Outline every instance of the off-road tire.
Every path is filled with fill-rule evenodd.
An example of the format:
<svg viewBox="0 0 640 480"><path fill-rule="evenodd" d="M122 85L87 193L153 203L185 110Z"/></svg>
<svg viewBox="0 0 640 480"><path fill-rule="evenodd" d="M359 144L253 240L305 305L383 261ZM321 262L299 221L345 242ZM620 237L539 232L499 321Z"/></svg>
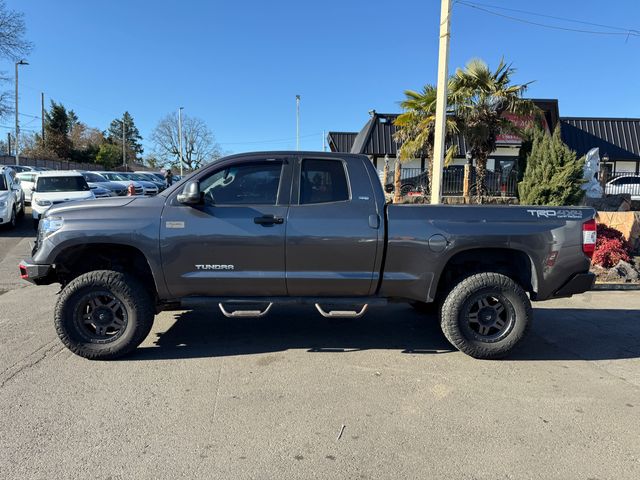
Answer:
<svg viewBox="0 0 640 480"><path fill-rule="evenodd" d="M444 334L451 344L464 353L478 359L497 359L508 355L527 333L531 323L532 315L532 310L529 298L523 288L510 278L502 274L490 272L485 272L472 275L463 279L452 288L444 300L441 310L441 327ZM488 340L475 332L469 326L467 313L473 300L484 295L491 296L495 295L504 301L506 305L507 315L511 314L509 328L504 332L503 336L493 340Z"/></svg>
<svg viewBox="0 0 640 480"><path fill-rule="evenodd" d="M135 350L149 334L154 320L155 312L152 296L138 279L126 274L109 270L99 270L89 272L79 276L66 285L60 294L55 307L55 326L58 336L67 348L77 355L94 360L106 360L121 357ZM120 302L127 315L126 324L120 336L112 341L102 342L95 340L88 340L77 324L77 310L85 297L92 292L107 292Z"/></svg>

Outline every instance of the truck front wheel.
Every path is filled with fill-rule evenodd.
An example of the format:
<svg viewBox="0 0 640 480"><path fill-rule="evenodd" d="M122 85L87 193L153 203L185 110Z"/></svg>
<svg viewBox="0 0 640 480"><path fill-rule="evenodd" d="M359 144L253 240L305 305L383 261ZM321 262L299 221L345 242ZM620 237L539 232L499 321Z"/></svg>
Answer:
<svg viewBox="0 0 640 480"><path fill-rule="evenodd" d="M458 349L464 353L479 359L494 359L504 357L518 344L528 331L532 315L531 305L526 293L520 286L509 277L496 273L486 272L469 276L458 283L448 294L441 308L441 327L446 338Z"/></svg>
<svg viewBox="0 0 640 480"><path fill-rule="evenodd" d="M98 270L81 275L74 279L62 290L55 307L55 327L61 341L75 354L90 359L113 359L130 353L146 338L152 326L154 317L154 307L151 295L147 291L142 283L134 277L119 272L107 270Z"/></svg>

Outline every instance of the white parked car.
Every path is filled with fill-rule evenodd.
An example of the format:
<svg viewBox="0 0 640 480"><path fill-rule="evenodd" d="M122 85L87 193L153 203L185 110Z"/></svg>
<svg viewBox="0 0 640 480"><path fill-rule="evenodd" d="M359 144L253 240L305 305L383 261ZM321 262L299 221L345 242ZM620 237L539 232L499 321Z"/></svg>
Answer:
<svg viewBox="0 0 640 480"><path fill-rule="evenodd" d="M0 225L7 225L11 228L16 227L16 219L24 214L25 205L24 202L24 196L21 189L19 180L15 177L15 171L10 168L0 166Z"/></svg>
<svg viewBox="0 0 640 480"><path fill-rule="evenodd" d="M31 202L32 192L35 184L35 180L39 172L33 171L27 171L16 174L20 181L20 185L24 194L25 202L30 205Z"/></svg>
<svg viewBox="0 0 640 480"><path fill-rule="evenodd" d="M609 195L622 194L630 194L632 200L640 200L640 175L623 175L625 176L620 176L608 182L605 187L605 193Z"/></svg>
<svg viewBox="0 0 640 480"><path fill-rule="evenodd" d="M94 194L81 174L73 171L47 171L38 174L32 196L32 211L34 227L37 228L40 219L45 212L53 205L69 201L79 200L94 199Z"/></svg>

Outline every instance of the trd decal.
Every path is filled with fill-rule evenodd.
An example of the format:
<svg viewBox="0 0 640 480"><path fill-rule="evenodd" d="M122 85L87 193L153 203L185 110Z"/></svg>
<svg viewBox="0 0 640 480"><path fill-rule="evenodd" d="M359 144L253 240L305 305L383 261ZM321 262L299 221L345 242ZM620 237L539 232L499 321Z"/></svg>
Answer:
<svg viewBox="0 0 640 480"><path fill-rule="evenodd" d="M569 210L565 209L555 210L529 209L525 211L527 211L531 216L538 218L547 218L570 219L582 219L582 211L578 210Z"/></svg>

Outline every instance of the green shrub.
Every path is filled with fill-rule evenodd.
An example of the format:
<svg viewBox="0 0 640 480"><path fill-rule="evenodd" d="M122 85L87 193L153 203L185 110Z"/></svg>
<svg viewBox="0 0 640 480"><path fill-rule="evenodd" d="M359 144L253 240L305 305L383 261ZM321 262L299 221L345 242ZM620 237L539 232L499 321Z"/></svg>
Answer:
<svg viewBox="0 0 640 480"><path fill-rule="evenodd" d="M585 192L580 188L583 183L583 174L584 158L577 159L575 152L562 142L560 134L560 129L558 125L551 136L539 126L533 131L532 138L531 152L528 156L523 180L518 184L520 203L524 205L546 205L555 206L580 204Z"/></svg>

